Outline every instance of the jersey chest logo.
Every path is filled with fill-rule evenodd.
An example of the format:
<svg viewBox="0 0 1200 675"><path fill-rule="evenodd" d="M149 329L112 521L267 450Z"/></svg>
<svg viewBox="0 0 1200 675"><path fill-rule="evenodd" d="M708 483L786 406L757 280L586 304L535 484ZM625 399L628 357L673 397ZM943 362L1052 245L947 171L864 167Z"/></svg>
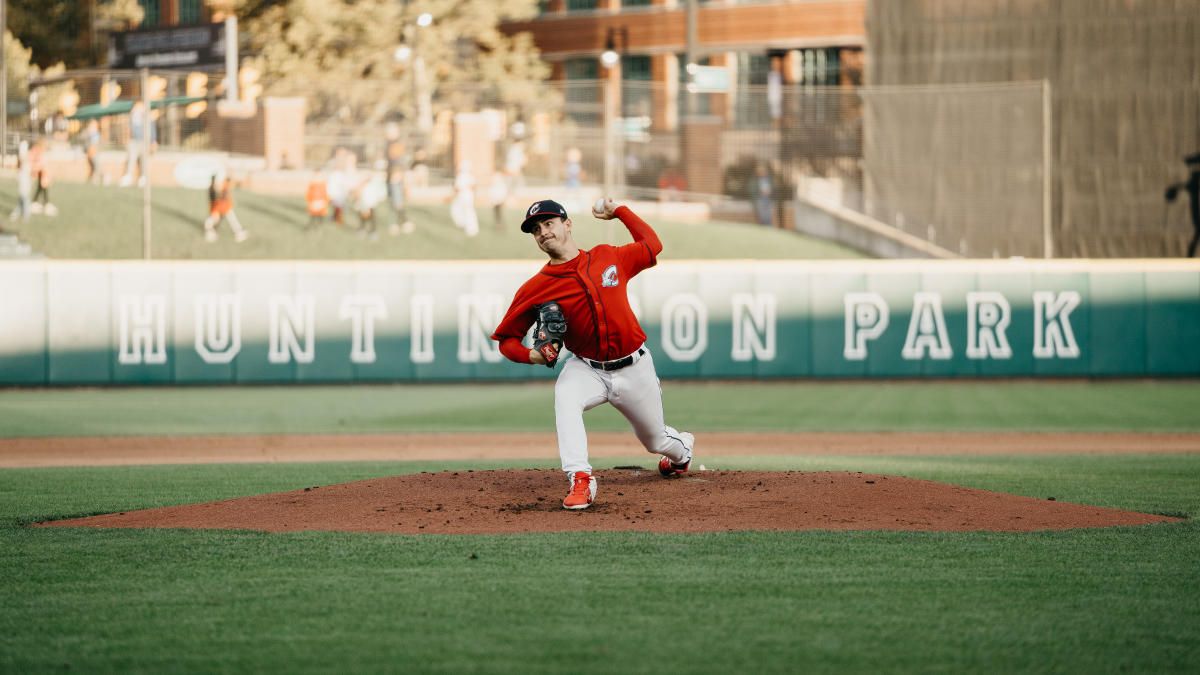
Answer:
<svg viewBox="0 0 1200 675"><path fill-rule="evenodd" d="M602 287L618 287L619 281L617 274L618 270L616 265L611 265L605 269L602 276Z"/></svg>

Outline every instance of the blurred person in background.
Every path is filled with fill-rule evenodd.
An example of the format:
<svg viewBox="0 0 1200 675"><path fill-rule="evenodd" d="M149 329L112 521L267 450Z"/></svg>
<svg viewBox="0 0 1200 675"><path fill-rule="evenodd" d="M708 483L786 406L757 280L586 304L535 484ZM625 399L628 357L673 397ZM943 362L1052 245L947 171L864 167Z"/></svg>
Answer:
<svg viewBox="0 0 1200 675"><path fill-rule="evenodd" d="M387 186L383 175L373 174L366 178L365 182L357 189L355 206L362 229L361 235L375 241L378 237L376 230L376 210L379 204L383 203L387 197Z"/></svg>
<svg viewBox="0 0 1200 675"><path fill-rule="evenodd" d="M659 201L679 201L682 197L682 193L687 192L687 183L686 179L675 164L669 164L660 175L658 183L659 195Z"/></svg>
<svg viewBox="0 0 1200 675"><path fill-rule="evenodd" d="M455 225L464 231L469 238L477 235L479 230L477 214L475 208L475 192L476 180L472 172L472 166L470 161L464 160L459 164L454 183L454 195L451 202L451 217Z"/></svg>
<svg viewBox="0 0 1200 675"><path fill-rule="evenodd" d="M406 182L406 186L413 189L420 188L427 188L429 185L429 172L426 151L422 148L417 148L413 154L411 168L407 173Z"/></svg>
<svg viewBox="0 0 1200 675"><path fill-rule="evenodd" d="M15 221L19 218L23 222L28 222L31 212L33 188L33 175L29 159L29 142L21 141L18 146L17 153L17 186L18 198L17 203L10 215L10 221Z"/></svg>
<svg viewBox="0 0 1200 675"><path fill-rule="evenodd" d="M768 226L773 225L773 196L774 190L772 177L768 166L763 163L759 163L756 168L755 174L750 183L750 195L754 208L757 224Z"/></svg>
<svg viewBox="0 0 1200 675"><path fill-rule="evenodd" d="M145 185L147 165L149 158L144 156L145 142L148 136L151 154L157 148L156 126L150 117L141 101L135 101L129 114L130 132L130 139L127 145L127 157L125 171L120 181L120 185L124 187L133 184L135 168L138 173L138 186Z"/></svg>
<svg viewBox="0 0 1200 675"><path fill-rule="evenodd" d="M1184 162L1188 165L1191 172L1188 181L1173 184L1167 188L1165 195L1167 203L1173 202L1177 197L1180 190L1187 190L1190 200L1190 214L1194 230L1194 234L1188 246L1187 255L1190 258L1195 256L1200 239L1200 153L1196 153L1184 158Z"/></svg>
<svg viewBox="0 0 1200 675"><path fill-rule="evenodd" d="M400 168L393 168L388 172L387 193L389 203L394 215L394 220L389 226L389 233L394 236L413 233L415 226L407 216L407 183L406 178L407 170Z"/></svg>
<svg viewBox="0 0 1200 675"><path fill-rule="evenodd" d="M498 171L493 174L491 183L488 189L488 200L492 206L493 225L496 232L503 232L503 209L509 197L511 184L510 177L504 172Z"/></svg>
<svg viewBox="0 0 1200 675"><path fill-rule="evenodd" d="M57 215L57 208L49 200L49 190L52 180L50 172L45 160L45 155L47 144L45 138L39 138L33 144L29 151L29 161L35 189L30 207L34 214L42 213L51 217Z"/></svg>
<svg viewBox="0 0 1200 675"><path fill-rule="evenodd" d="M354 153L344 148L338 147L335 152L333 162L333 169L329 175L327 185L327 193L332 207L333 219L336 225L342 228L345 224L345 212L348 207L359 182L357 175L357 158Z"/></svg>
<svg viewBox="0 0 1200 675"><path fill-rule="evenodd" d="M246 240L249 234L241 225L233 208L233 181L228 175L221 180L215 173L212 177L209 190L210 206L208 218L204 221L205 238L207 242L214 243L219 239L216 229L222 220L226 220L234 234L235 241L240 243Z"/></svg>
<svg viewBox="0 0 1200 675"><path fill-rule="evenodd" d="M568 211L579 210L581 203L581 195L582 183L585 178L585 172L582 166L582 153L578 148L572 147L567 150L564 171L564 185L566 189L563 204Z"/></svg>
<svg viewBox="0 0 1200 675"><path fill-rule="evenodd" d="M528 162L523 136L525 129L523 123L517 122L512 126L513 139L506 151L503 172L507 180L507 194L516 195L525 185L524 170Z"/></svg>
<svg viewBox="0 0 1200 675"><path fill-rule="evenodd" d="M415 227L408 218L406 210L407 196L407 176L409 172L409 159L405 145L401 140L401 133L399 125L395 123L389 123L385 130L386 143L385 148L387 187L387 198L394 215L394 220L389 226L389 232L392 236L411 233Z"/></svg>
<svg viewBox="0 0 1200 675"><path fill-rule="evenodd" d="M305 199L309 218L304 230L310 230L322 224L328 215L330 205L327 187L327 178L321 172L314 172L307 187Z"/></svg>
<svg viewBox="0 0 1200 675"><path fill-rule="evenodd" d="M93 119L88 122L82 135L82 143L87 166L86 182L89 184L101 181L98 164L98 155L101 142L100 126L97 120Z"/></svg>

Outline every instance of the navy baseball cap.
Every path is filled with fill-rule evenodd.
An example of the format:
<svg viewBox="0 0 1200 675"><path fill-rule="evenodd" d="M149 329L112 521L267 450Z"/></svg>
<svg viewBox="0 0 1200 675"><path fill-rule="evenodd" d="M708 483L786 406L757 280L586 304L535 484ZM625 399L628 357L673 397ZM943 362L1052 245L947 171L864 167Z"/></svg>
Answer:
<svg viewBox="0 0 1200 675"><path fill-rule="evenodd" d="M560 217L564 219L568 218L565 208L557 202L552 200L544 200L533 203L527 210L525 219L521 226L521 230L526 233L532 233L533 227L542 220L551 217Z"/></svg>

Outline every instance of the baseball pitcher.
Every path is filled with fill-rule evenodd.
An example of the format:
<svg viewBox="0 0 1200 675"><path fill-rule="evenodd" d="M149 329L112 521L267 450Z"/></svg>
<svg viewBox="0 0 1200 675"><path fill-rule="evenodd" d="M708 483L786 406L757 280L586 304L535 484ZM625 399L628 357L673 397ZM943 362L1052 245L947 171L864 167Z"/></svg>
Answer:
<svg viewBox="0 0 1200 675"><path fill-rule="evenodd" d="M661 455L658 465L660 474L669 478L689 470L695 437L665 425L659 383L644 332L630 309L626 285L633 276L654 265L663 246L652 228L625 206L618 206L610 199L600 199L593 207L592 216L604 220L619 218L633 236L633 242L622 246L600 245L588 250L579 248L572 237L572 223L562 205L549 199L531 204L521 227L549 257L549 262L516 292L512 304L491 338L500 341L500 350L510 361L555 367L564 346L572 353L564 362L555 387L555 413L560 458L571 488L563 503L564 509L585 509L593 503L598 487L589 462L583 413L608 401L628 419L641 443L649 452ZM536 323L532 349L521 342L530 325Z"/></svg>

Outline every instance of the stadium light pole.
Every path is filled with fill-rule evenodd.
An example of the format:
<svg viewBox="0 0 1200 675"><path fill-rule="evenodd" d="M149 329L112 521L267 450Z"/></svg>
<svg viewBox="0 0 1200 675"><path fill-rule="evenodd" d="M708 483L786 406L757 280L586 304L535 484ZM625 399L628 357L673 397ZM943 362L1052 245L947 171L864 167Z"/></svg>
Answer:
<svg viewBox="0 0 1200 675"><path fill-rule="evenodd" d="M433 24L433 17L431 13L425 12L418 16L413 36L413 74L416 90L417 101L415 101L418 127L423 134L428 134L432 128L432 106L425 80L425 69L420 47L422 30Z"/></svg>
<svg viewBox="0 0 1200 675"><path fill-rule="evenodd" d="M140 75L141 98L143 106L142 115L142 141L141 160L142 164L140 174L143 185L143 260L151 260L152 209L150 172L151 128L153 121L151 115L150 102L148 89L149 81L149 72L147 68L142 68Z"/></svg>
<svg viewBox="0 0 1200 675"><path fill-rule="evenodd" d="M7 159L7 111L8 106L7 81L7 48L0 37L0 168ZM7 35L7 0L0 0L0 36Z"/></svg>
<svg viewBox="0 0 1200 675"><path fill-rule="evenodd" d="M600 59L606 73L603 90L604 154L604 175L603 188L605 196L611 196L614 182L615 163L614 157L616 114L616 83L620 75L618 71L613 70L618 66L620 58L615 45L615 30L609 27L605 43L605 49L602 53Z"/></svg>

